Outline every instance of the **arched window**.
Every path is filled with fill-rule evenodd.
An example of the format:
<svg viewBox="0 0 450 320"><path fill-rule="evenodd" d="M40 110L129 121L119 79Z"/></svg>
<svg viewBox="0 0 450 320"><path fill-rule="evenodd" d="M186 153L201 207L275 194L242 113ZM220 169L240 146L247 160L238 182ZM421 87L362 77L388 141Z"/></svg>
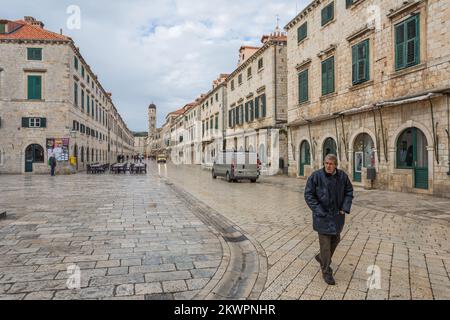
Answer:
<svg viewBox="0 0 450 320"><path fill-rule="evenodd" d="M402 169L412 169L415 167L428 167L427 139L426 138L422 131L416 128L409 128L404 131L400 136L397 142L397 168Z"/></svg>
<svg viewBox="0 0 450 320"><path fill-rule="evenodd" d="M300 160L299 158L300 163L299 172L299 176L304 176L305 174L305 166L310 165L311 163L311 155L309 142L305 140L305 141L302 142L300 146Z"/></svg>
<svg viewBox="0 0 450 320"><path fill-rule="evenodd" d="M44 149L40 145L36 144L31 144L33 145L28 146L26 150L26 158L34 163L44 163L45 159L44 153Z"/></svg>
<svg viewBox="0 0 450 320"><path fill-rule="evenodd" d="M327 155L332 154L337 155L337 146L335 140L332 138L327 138L324 143L323 148L323 158L324 160Z"/></svg>
<svg viewBox="0 0 450 320"><path fill-rule="evenodd" d="M366 133L361 133L356 139L354 145L354 157L353 174L353 178L355 182L362 182L362 176L363 168L375 167L375 146L373 141L371 137Z"/></svg>

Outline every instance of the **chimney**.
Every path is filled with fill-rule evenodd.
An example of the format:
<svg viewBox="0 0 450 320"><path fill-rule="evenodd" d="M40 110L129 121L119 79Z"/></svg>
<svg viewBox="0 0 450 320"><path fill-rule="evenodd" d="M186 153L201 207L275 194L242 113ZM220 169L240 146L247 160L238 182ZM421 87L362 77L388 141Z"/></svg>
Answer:
<svg viewBox="0 0 450 320"><path fill-rule="evenodd" d="M35 26L36 26L42 29L44 28L44 24L40 21L38 21L33 17L29 16L25 16L24 19L25 22L30 25Z"/></svg>

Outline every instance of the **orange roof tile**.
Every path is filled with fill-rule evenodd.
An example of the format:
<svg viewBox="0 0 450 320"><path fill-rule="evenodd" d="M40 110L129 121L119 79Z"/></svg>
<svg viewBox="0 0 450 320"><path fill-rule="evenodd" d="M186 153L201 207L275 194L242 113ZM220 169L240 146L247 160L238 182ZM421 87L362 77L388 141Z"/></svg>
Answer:
<svg viewBox="0 0 450 320"><path fill-rule="evenodd" d="M0 40L49 40L68 41L72 40L69 37L52 32L44 29L38 26L32 25L23 20L19 20L14 22L8 20L8 25L12 26L15 24L19 25L18 28L9 33L5 34L0 34Z"/></svg>

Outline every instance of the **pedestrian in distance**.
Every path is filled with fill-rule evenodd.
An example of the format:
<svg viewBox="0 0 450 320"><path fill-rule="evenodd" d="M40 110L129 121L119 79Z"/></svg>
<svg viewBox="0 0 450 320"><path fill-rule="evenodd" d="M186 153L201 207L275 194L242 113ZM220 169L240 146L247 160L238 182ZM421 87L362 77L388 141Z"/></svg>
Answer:
<svg viewBox="0 0 450 320"><path fill-rule="evenodd" d="M353 187L347 174L338 168L338 159L336 155L330 154L325 157L324 164L324 168L315 172L309 177L305 190L305 199L307 204L313 213L313 225L314 231L318 232L319 236L320 252L315 258L320 263L324 281L329 285L335 285L335 280L333 277L333 271L331 268L332 258L341 239L341 234L345 224L345 215L350 214L353 200Z"/></svg>
<svg viewBox="0 0 450 320"><path fill-rule="evenodd" d="M57 165L57 163L56 159L54 155L51 155L49 159L49 163L51 170L51 176L55 176L55 169Z"/></svg>

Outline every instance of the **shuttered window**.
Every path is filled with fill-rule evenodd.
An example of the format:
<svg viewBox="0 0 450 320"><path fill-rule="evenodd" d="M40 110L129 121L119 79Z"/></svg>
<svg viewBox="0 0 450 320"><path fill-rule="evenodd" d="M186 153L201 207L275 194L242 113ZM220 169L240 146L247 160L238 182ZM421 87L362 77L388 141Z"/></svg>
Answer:
<svg viewBox="0 0 450 320"><path fill-rule="evenodd" d="M346 8L348 8L352 6L353 4L353 0L346 0Z"/></svg>
<svg viewBox="0 0 450 320"><path fill-rule="evenodd" d="M334 57L332 57L322 62L322 95L326 95L334 92L335 91L334 80Z"/></svg>
<svg viewBox="0 0 450 320"><path fill-rule="evenodd" d="M40 48L27 48L27 59L30 60L41 61L42 59L42 49Z"/></svg>
<svg viewBox="0 0 450 320"><path fill-rule="evenodd" d="M299 95L299 103L303 103L308 101L309 100L308 87L308 76L309 72L308 69L303 71L298 75Z"/></svg>
<svg viewBox="0 0 450 320"><path fill-rule="evenodd" d="M79 107L78 106L78 84L76 83L74 83L74 102L75 106Z"/></svg>
<svg viewBox="0 0 450 320"><path fill-rule="evenodd" d="M321 14L322 26L323 26L334 19L334 2L332 2L324 8L322 10Z"/></svg>
<svg viewBox="0 0 450 320"><path fill-rule="evenodd" d="M28 76L28 100L41 100L42 98L42 77L40 76Z"/></svg>
<svg viewBox="0 0 450 320"><path fill-rule="evenodd" d="M266 117L266 95L264 94L260 96L260 104L262 117Z"/></svg>
<svg viewBox="0 0 450 320"><path fill-rule="evenodd" d="M249 103L247 103L249 102L245 103L245 122L248 123L249 121Z"/></svg>
<svg viewBox="0 0 450 320"><path fill-rule="evenodd" d="M366 40L352 47L352 82L354 85L362 83L368 81L370 78L370 73L369 69L370 65L369 58L369 40Z"/></svg>
<svg viewBox="0 0 450 320"><path fill-rule="evenodd" d="M300 42L304 40L307 36L307 22L306 22L300 26L297 31L298 35L298 42Z"/></svg>
<svg viewBox="0 0 450 320"><path fill-rule="evenodd" d="M81 108L84 113L85 105L85 97L84 90L81 90Z"/></svg>
<svg viewBox="0 0 450 320"><path fill-rule="evenodd" d="M79 65L78 59L75 55L74 57L74 67L77 71L78 69L78 63Z"/></svg>
<svg viewBox="0 0 450 320"><path fill-rule="evenodd" d="M420 63L420 15L417 15L395 26L395 56L396 70L399 70L416 65Z"/></svg>
<svg viewBox="0 0 450 320"><path fill-rule="evenodd" d="M37 118L23 117L22 120L22 127L25 128L46 128L46 118Z"/></svg>

